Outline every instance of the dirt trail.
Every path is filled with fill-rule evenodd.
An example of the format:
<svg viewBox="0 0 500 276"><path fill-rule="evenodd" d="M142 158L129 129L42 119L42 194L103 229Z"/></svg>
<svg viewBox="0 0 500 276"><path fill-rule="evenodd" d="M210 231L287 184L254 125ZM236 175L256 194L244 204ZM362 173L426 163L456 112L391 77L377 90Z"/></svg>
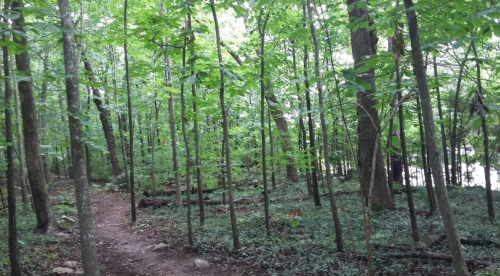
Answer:
<svg viewBox="0 0 500 276"><path fill-rule="evenodd" d="M147 276L174 275L178 276L205 275L215 275L219 276L226 275L262 275L262 269L244 265L213 264L210 257L187 251L183 248L173 246L153 252L153 247L159 243L157 237L148 235L144 233L137 233L129 226L130 200L122 198L120 193L105 193L92 196L92 205L96 210L94 218L99 255L99 260L101 265L102 275L134 275ZM211 267L202 269L195 269L193 261L197 258L206 259L211 263Z"/></svg>

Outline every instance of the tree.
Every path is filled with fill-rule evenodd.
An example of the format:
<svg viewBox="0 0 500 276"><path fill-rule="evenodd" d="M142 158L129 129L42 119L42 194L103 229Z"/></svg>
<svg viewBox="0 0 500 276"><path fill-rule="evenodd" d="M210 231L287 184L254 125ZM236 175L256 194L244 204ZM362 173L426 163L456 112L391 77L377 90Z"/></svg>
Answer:
<svg viewBox="0 0 500 276"><path fill-rule="evenodd" d="M97 108L99 112L99 116L106 141L107 147L109 154L113 171L113 176L117 177L121 174L121 170L116 149L115 140L113 133L113 129L112 125L110 121L110 111L104 108L102 100L102 96L98 88L92 86L93 101ZM96 80L90 61L87 56L83 53L82 58L90 82L96 82Z"/></svg>
<svg viewBox="0 0 500 276"><path fill-rule="evenodd" d="M232 228L233 248L234 250L238 250L240 246L237 224L235 207L233 189L230 153L228 120L226 108L224 98L225 100L225 91L224 72L222 55L221 48L221 42L219 26L214 0L210 0L210 5L214 21L216 34L217 52L220 76L220 86L219 91L220 103L223 120L222 124L223 130L223 139L225 158L226 176L229 201L231 226Z"/></svg>
<svg viewBox="0 0 500 276"><path fill-rule="evenodd" d="M358 149L357 160L359 167L359 180L365 197L369 196L370 178L373 169L375 173L374 191L372 201L373 206L391 209L394 208L394 201L388 186L384 166L384 159L380 150L375 153L375 148L381 149L381 144L375 145L377 133L377 129L380 129L380 121L377 109L374 107L377 103L376 99L371 96L375 94L375 71L372 66L363 72L363 65L366 61L366 59L376 54L377 43L378 39L373 28L363 26L363 24L371 25L370 17L366 6L362 8L356 0L347 0L350 7L349 16L352 22L356 21L358 26L356 31L351 30L351 41L353 57L355 63L354 67L357 72L359 81L366 84L365 91L357 91L358 131ZM375 167L370 167L374 155L376 155Z"/></svg>
<svg viewBox="0 0 500 276"><path fill-rule="evenodd" d="M33 90L30 65L30 59L28 51L15 54L17 70L23 74L18 82L18 87L20 95L21 110L23 119L24 146L28 171L28 177L32 195L37 222L36 229L42 233L47 234L55 233L59 228L55 220L49 196L46 187L43 165L41 158L40 141L39 137L37 112L33 94ZM14 36L14 41L22 46L27 47L28 42L24 26L25 19L22 13L23 6L21 1L12 1L12 11L21 13L17 19L13 20L13 27L19 34Z"/></svg>
<svg viewBox="0 0 500 276"><path fill-rule="evenodd" d="M75 53L75 41L73 32L73 25L69 0L58 0L62 26L71 31L69 32L63 32L63 40L64 60L66 80L66 91L68 111L68 116L71 144L72 167L74 180L75 194L77 205L80 235L83 268L85 275L95 276L99 276L99 265L97 257L97 252L92 219L92 211L88 186L88 182L84 150L84 144L81 119L80 96L79 88L78 63Z"/></svg>
<svg viewBox="0 0 500 276"><path fill-rule="evenodd" d="M9 78L10 74L9 49L7 45L3 45L2 50L5 91L5 136L7 144L6 156L7 162L7 190L8 212L9 251L10 271L12 276L21 276L22 274L20 266L17 230L16 198L14 180L14 171L15 167L14 160L14 146L13 135L12 112L12 107L11 103L12 95L12 86ZM4 0L4 12L6 15L9 10L9 0ZM2 21L8 26L8 20L5 16ZM9 40L6 34L1 37L5 41Z"/></svg>
<svg viewBox="0 0 500 276"><path fill-rule="evenodd" d="M469 275L469 273L464 258L460 241L455 224L454 218L449 201L445 186L435 131L435 124L433 114L432 106L425 69L424 61L421 48L420 39L419 28L413 2L412 0L404 0L410 35L413 61L414 65L414 73L416 77L422 108L422 113L424 121L427 146L428 147L429 159L437 192L439 207L444 224L455 271L456 275L461 276Z"/></svg>

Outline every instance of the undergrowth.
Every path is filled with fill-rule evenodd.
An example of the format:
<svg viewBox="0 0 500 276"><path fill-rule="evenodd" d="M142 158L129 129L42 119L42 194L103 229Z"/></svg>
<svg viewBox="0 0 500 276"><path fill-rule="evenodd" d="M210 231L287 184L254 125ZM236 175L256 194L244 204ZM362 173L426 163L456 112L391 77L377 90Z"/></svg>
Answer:
<svg viewBox="0 0 500 276"><path fill-rule="evenodd" d="M241 249L236 252L232 250L232 240L228 206L206 206L206 220L204 228L198 225L199 211L197 206L193 206L193 212L195 248L202 253L216 252L224 254L220 258L246 262L266 268L270 275L353 275L366 274L366 247L364 230L362 223L361 199L358 193L337 196L343 234L345 252L336 252L334 227L327 197L322 197L322 207L315 207L312 200L295 200L304 196L304 183L286 186L286 194L284 184L280 185L276 191L270 194L271 204L270 209L272 230L270 237L266 236L262 203L240 205L236 208ZM424 188L418 188L414 194L420 238L416 244L411 237L411 230L405 194L395 194L396 210L373 210L371 242L374 246L374 267L379 275L454 275L451 263L433 260L377 258L382 255L412 252L418 247L426 252L450 255L446 239L430 248L425 247L445 233L440 214L430 215L427 211L427 195ZM484 190L452 189L449 193L460 237L467 239L483 239L500 242L500 224L496 222L491 224L487 217L485 195ZM172 205L154 210L144 209L142 219L158 227L163 239L186 245L187 239L186 208L180 210ZM485 260L497 266L487 268L470 266L473 275L500 275L500 249L490 246L478 246L462 245L467 259ZM236 193L236 198L251 195L260 196L260 189ZM352 182L342 183L342 190L357 190ZM500 210L500 193L494 192L495 209ZM209 194L211 199L219 199L220 194ZM357 263L355 256L361 256ZM165 225L164 217L169 219Z"/></svg>

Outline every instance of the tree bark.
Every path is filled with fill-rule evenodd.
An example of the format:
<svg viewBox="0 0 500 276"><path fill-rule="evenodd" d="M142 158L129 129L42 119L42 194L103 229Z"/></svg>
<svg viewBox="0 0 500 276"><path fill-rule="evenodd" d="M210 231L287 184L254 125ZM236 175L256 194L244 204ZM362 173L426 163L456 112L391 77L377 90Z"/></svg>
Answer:
<svg viewBox="0 0 500 276"><path fill-rule="evenodd" d="M374 145L374 141L376 141L377 129L380 129L380 121L378 113L374 106L377 104L377 100L373 98L375 91L375 69L372 67L365 72L358 72L358 77L371 85L371 88L357 92L358 116L358 163L361 188L363 189L365 197L369 195L369 188L371 171L375 169L375 176L374 189L372 201L373 206L390 209L395 207L388 185L384 167L384 162L381 150L374 152L376 147L381 149L381 145ZM359 27L355 32L351 31L351 39L352 51L355 64L355 70L359 70L363 64L365 57L369 57L375 54L378 40L373 30L369 31L367 28ZM370 18L367 8L354 7L349 13L349 18L356 19L363 18L357 24L364 22L370 23ZM371 167L373 154L376 154L376 158L375 167ZM357 0L348 0L348 5L356 5Z"/></svg>
<svg viewBox="0 0 500 276"><path fill-rule="evenodd" d="M421 48L420 39L419 28L415 11L410 9L414 6L412 0L404 0L406 11L406 15L408 22L411 41L412 54L414 65L414 72L416 76L422 106L422 110L425 128L427 147L428 147L430 164L432 169L435 184L438 198L439 207L443 220L456 275L461 276L469 275L462 250L451 207L448 197L443 176L435 131L435 125L431 101L425 69L423 56Z"/></svg>
<svg viewBox="0 0 500 276"><path fill-rule="evenodd" d="M40 123L41 121L41 142L43 145L47 145L47 121L45 115L47 97L47 93L49 82L45 78L42 84L42 89L40 97L40 101L42 106L41 118ZM45 180L47 184L50 180L49 159L49 155L48 150L43 151L42 159L44 170ZM49 67L49 51L46 47L44 57L43 68L44 74L47 74Z"/></svg>
<svg viewBox="0 0 500 276"><path fill-rule="evenodd" d="M116 177L121 174L121 170L116 149L116 145L115 140L113 133L113 128L110 119L110 114L109 110L105 109L102 102L102 96L98 88L92 86L93 101L95 105L99 112L99 116L104 134L106 141L113 172L113 176ZM96 82L96 79L90 61L84 53L82 57L85 69L88 73L88 79L92 82Z"/></svg>
<svg viewBox="0 0 500 276"><path fill-rule="evenodd" d="M24 142L29 181L33 198L37 222L36 229L46 234L51 234L57 231L58 229L54 216L46 186L41 155L36 106L33 94L32 81L31 80L22 80L18 82L18 87L20 94L21 110L23 118L23 124ZM31 77L31 73L29 53L26 51L15 55L16 60L17 70L24 73L28 77ZM22 14L12 22L15 30L25 34L24 26L24 18ZM15 35L13 41L27 48L28 43L26 35ZM21 12L22 5L21 1L12 1L12 10Z"/></svg>
<svg viewBox="0 0 500 276"><path fill-rule="evenodd" d="M8 212L8 242L9 250L10 272L12 276L21 276L22 274L20 266L18 242L16 204L15 184L14 173L15 169L14 156L14 144L11 101L12 97L12 88L10 78L9 50L8 46L2 46L3 68L4 73L5 103L5 135L7 146L6 152L7 170L7 190ZM4 15L10 10L9 4L10 0L4 0ZM3 17L3 22L7 27L9 24L8 19ZM5 41L9 40L6 34L1 37ZM4 204L3 197L2 198L2 204Z"/></svg>
<svg viewBox="0 0 500 276"><path fill-rule="evenodd" d="M94 276L99 276L99 266L92 219L92 211L88 186L84 150L84 144L81 120L75 114L81 114L78 69L78 62L75 53L75 35L71 32L62 32L63 36L64 63L66 79L66 89L71 146L72 166L78 215L83 268L85 275ZM70 8L69 0L58 0L61 17L61 25L73 31L73 25Z"/></svg>
<svg viewBox="0 0 500 276"><path fill-rule="evenodd" d="M445 129L445 126L443 122L443 114L441 100L440 88L439 84L436 88L438 105L439 119L441 121L440 125L443 154L443 158L445 169L445 176L446 186L450 185L450 179L449 162L448 158L447 141ZM434 72L434 76L437 81L438 79L438 74L437 70L436 57L434 57L433 60Z"/></svg>

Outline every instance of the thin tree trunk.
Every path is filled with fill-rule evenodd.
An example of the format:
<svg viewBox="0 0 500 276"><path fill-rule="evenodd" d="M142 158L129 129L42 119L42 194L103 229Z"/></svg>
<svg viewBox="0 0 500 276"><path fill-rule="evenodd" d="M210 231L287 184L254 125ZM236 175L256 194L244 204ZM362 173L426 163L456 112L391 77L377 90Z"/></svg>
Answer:
<svg viewBox="0 0 500 276"><path fill-rule="evenodd" d="M443 158L445 169L445 177L446 185L449 186L450 184L450 179L449 162L448 158L447 141L445 129L445 126L443 122L443 114L441 100L440 88L439 84L436 88L439 117L440 122L441 139L443 151ZM437 68L436 57L433 57L434 75L435 79L438 80L438 75Z"/></svg>
<svg viewBox="0 0 500 276"><path fill-rule="evenodd" d="M27 184L27 180L25 168L23 141L22 130L21 125L20 106L18 98L18 94L16 88L16 86L12 86L13 90L15 106L16 127L17 141L17 152L19 164L19 175L21 187L22 196L22 200L25 205L32 204L32 209L34 209L33 203L30 199L29 192L30 188ZM13 72L12 76L15 76L15 73ZM14 58L12 58L13 62L14 65Z"/></svg>
<svg viewBox="0 0 500 276"><path fill-rule="evenodd" d="M408 22L411 41L412 54L414 65L414 72L416 76L422 106L422 110L425 128L427 146L428 146L430 164L432 169L435 184L438 198L439 207L443 220L456 275L461 276L469 275L462 250L460 241L445 186L437 142L435 131L435 124L433 116L432 106L425 69L423 56L421 48L419 29L417 19L412 0L404 0L406 11L406 15Z"/></svg>
<svg viewBox="0 0 500 276"><path fill-rule="evenodd" d="M267 109L268 128L269 134L270 149L271 167L271 173L272 187L274 192L276 189L276 178L275 167L274 148L274 141L272 132L271 121L271 117L270 106L268 102Z"/></svg>
<svg viewBox="0 0 500 276"><path fill-rule="evenodd" d="M8 46L2 46L3 63L5 95L5 132L7 147L6 151L7 167L7 190L8 212L8 235L10 270L11 276L21 276L22 274L20 264L17 231L17 225L16 202L14 174L15 169L14 158L14 144L11 103L12 93L12 88L10 78L9 50ZM9 4L10 0L4 0L4 15L10 10ZM8 19L4 17L3 22L7 27L9 24ZM8 41L9 39L5 33L2 37L3 41ZM3 195L2 197L2 204L4 204Z"/></svg>
<svg viewBox="0 0 500 276"><path fill-rule="evenodd" d="M124 176L126 183L126 188L129 193L130 191L130 180L128 176L127 155L126 145L124 135L124 127L122 121L122 117L120 113L121 112L117 112L117 116L120 139L122 153L123 161L124 172ZM117 92L117 85L116 66L116 62L114 54L114 49L111 45L110 50L110 55L112 59L113 71L113 81L114 97L114 101L116 105L118 103Z"/></svg>
<svg viewBox="0 0 500 276"><path fill-rule="evenodd" d="M425 184L428 198L429 202L429 213L433 214L437 211L437 207L433 189L432 184L432 177L428 172L429 168L426 156L428 156L425 143L425 136L423 126L422 117L419 98L417 98L418 114L419 128L421 147L422 165L424 170ZM406 175L406 170L405 173Z"/></svg>
<svg viewBox="0 0 500 276"><path fill-rule="evenodd" d="M129 66L127 44L127 18L128 0L125 0L124 7L124 47L125 69L126 74L125 74L127 94L128 112L129 133L130 145L129 155L130 161L130 184L131 206L131 222L134 223L136 222L135 189L134 184L135 181L134 158L134 133L132 112L131 93L130 75Z"/></svg>
<svg viewBox="0 0 500 276"><path fill-rule="evenodd" d="M305 82L304 80L306 100L308 118L309 138L310 143L309 148L309 153L312 159L311 162L312 189L315 206L321 206L321 201L320 201L318 185L317 170L318 168L316 152L315 141L312 112L309 83L308 70L309 57L307 43L304 47L304 63L303 61L304 68L304 72ZM303 5L304 28L307 28L307 12L306 5Z"/></svg>
<svg viewBox="0 0 500 276"><path fill-rule="evenodd" d="M451 185L458 185L457 176L457 159L456 154L457 145L460 145L458 141L459 137L457 137L458 110L458 104L461 85L462 77L467 58L472 46L472 42L467 51L461 64L460 63L460 68L455 95L454 101L453 118L452 129L450 137L450 142L451 172Z"/></svg>
<svg viewBox="0 0 500 276"><path fill-rule="evenodd" d="M225 150L226 160L227 185L229 198L230 216L232 229L233 247L234 250L238 250L240 247L236 216L232 183L232 176L230 154L229 138L228 127L228 121L226 108L224 100L225 87L224 76L224 72L222 68L220 70L220 102L223 119L223 130L224 136L223 141ZM210 0L211 8L214 20L216 35L218 58L219 66L222 66L223 60L222 61L221 43L219 25L218 21L215 7L214 0Z"/></svg>
<svg viewBox="0 0 500 276"><path fill-rule="evenodd" d="M484 116L481 116L483 136L484 154L484 170L486 191L488 214L491 221L493 222L495 218L493 202L492 193L491 181L490 170L490 157L488 139L488 128L486 122L486 113L484 113ZM482 97L484 96L482 87L480 65L477 52L474 41L471 41L472 48L474 53L476 64L476 68L478 91L478 95L475 97Z"/></svg>
<svg viewBox="0 0 500 276"><path fill-rule="evenodd" d="M72 168L73 172L76 201L77 205L83 268L85 275L94 276L99 276L99 266L92 219L92 211L87 179L84 151L84 144L82 128L82 124L80 120L74 116L68 116L71 144ZM75 35L71 32L62 32L63 36L63 42L67 104L69 114L79 114L81 111L78 72L78 62L75 53ZM69 0L58 0L61 17L61 25L73 31L73 25L70 8Z"/></svg>
<svg viewBox="0 0 500 276"><path fill-rule="evenodd" d="M258 25L260 37L260 95L260 115L261 149L261 156L262 160L261 164L262 168L262 172L264 191L263 190L264 200L264 206L266 233L269 237L271 233L269 206L268 184L267 180L266 147L265 124L265 94L266 86L264 76L265 78L265 30L269 17L270 11L265 15L265 19L262 19L263 13L262 9L259 18ZM272 1L271 8L274 3L274 0Z"/></svg>
<svg viewBox="0 0 500 276"><path fill-rule="evenodd" d="M181 124L183 137L185 145L186 155L186 172L185 181L186 185L187 215L188 241L191 247L194 244L192 230L191 207L191 184L190 180L191 172L191 161L189 140L187 136L186 129L187 119L185 118L186 108L186 104L184 90L184 83L181 83L181 113L182 122ZM184 43L182 55L182 64L184 71L186 68L186 48L188 40L186 35L184 38ZM186 26L189 31L191 28L190 15L188 13L188 17L186 21ZM190 44L194 42L194 40L190 40ZM161 7L162 12L163 14L163 5Z"/></svg>
<svg viewBox="0 0 500 276"><path fill-rule="evenodd" d="M98 88L92 86L93 101L97 108L99 112L99 116L104 134L111 163L113 172L113 176L116 177L121 174L121 170L116 149L116 145L115 140L113 133L113 128L110 119L110 112L103 106L101 93ZM85 69L88 73L88 77L89 81L93 82L97 81L93 70L90 61L85 54L82 55Z"/></svg>
<svg viewBox="0 0 500 276"><path fill-rule="evenodd" d="M319 80L317 83L317 87L319 98L320 117L323 146L323 152L327 185L329 193L330 207L332 213L334 224L336 239L337 250L341 252L343 251L343 245L342 232L336 202L335 194L333 188L333 184L329 152L329 145L328 128L326 122L323 106L324 99L323 92L323 88ZM310 24L310 29L313 40L315 61L315 74L318 79L321 75L319 67L319 48L314 25L310 0L307 0L307 5L308 17Z"/></svg>
<svg viewBox="0 0 500 276"><path fill-rule="evenodd" d="M168 89L168 93L169 97L168 101L169 123L171 143L174 174L174 179L176 194L176 202L177 206L182 207L182 195L180 179L180 173L179 169L177 147L174 108L174 101L173 92ZM164 72L166 81L165 85L169 88L173 87L172 86L172 75L170 67L171 67L171 62L167 54L164 60L165 64L165 68ZM161 1L160 8L163 17L163 3ZM168 42L168 36L164 39Z"/></svg>
<svg viewBox="0 0 500 276"><path fill-rule="evenodd" d="M43 145L47 145L47 122L46 118L47 98L47 93L49 82L45 78L42 84L42 89L40 97L40 101L42 106L41 118L40 123L41 121L41 142ZM44 174L46 183L48 183L50 179L49 160L49 154L48 149L43 152L42 159L44 170ZM44 57L43 68L44 74L47 74L49 69L49 51L46 47Z"/></svg>
<svg viewBox="0 0 500 276"><path fill-rule="evenodd" d="M49 195L46 188L40 148L36 106L34 100L32 82L23 80L18 82L18 87L20 94L21 109L23 117L23 125L24 137L30 137L24 141L29 181L33 197L37 223L37 229L46 234L52 234L58 230L50 202ZM16 58L17 70L25 73L26 76L31 76L29 53L25 51L15 55ZM13 21L13 27L15 30L25 34L24 26L24 18L21 13L20 17ZM26 48L28 44L26 35L15 35L14 42L18 43ZM13 10L18 11L22 6L20 1L13 1L12 6Z"/></svg>
<svg viewBox="0 0 500 276"><path fill-rule="evenodd" d="M407 201L409 210L412 234L413 241L418 243L419 239L418 228L414 204L413 195L411 187L409 168L407 153L406 141L405 132L404 115L403 110L403 105L402 102L399 106L399 122L401 146L402 154L402 162L404 167L405 175L405 189L407 197ZM398 101L402 101L401 84L401 78L399 62L399 57L395 57L395 62L397 85L397 91Z"/></svg>
<svg viewBox="0 0 500 276"><path fill-rule="evenodd" d="M198 114L197 105L196 86L194 82L191 86L192 96L193 97L192 104L193 111L194 117L194 129L195 151L195 162L196 170L197 188L198 198L200 213L200 226L204 226L205 220L205 213L203 199L202 181L201 166L201 158L199 138L199 132L198 121L199 117ZM193 57L195 55L194 44L194 39L192 39L188 45L190 53ZM192 29L191 24L191 16L192 15L188 14L187 27L189 32ZM191 70L191 76L194 78L195 74L194 70Z"/></svg>

